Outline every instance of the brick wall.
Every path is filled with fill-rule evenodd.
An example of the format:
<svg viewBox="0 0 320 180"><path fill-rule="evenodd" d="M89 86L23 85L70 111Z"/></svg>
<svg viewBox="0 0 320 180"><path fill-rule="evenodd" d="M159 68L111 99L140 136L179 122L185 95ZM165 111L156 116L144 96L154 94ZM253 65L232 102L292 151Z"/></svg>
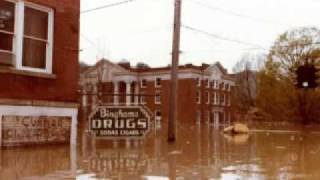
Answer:
<svg viewBox="0 0 320 180"><path fill-rule="evenodd" d="M201 123L206 123L209 118L212 118L212 108L221 108L226 114L230 112L232 116L232 106L213 105L212 100L212 95L214 91L220 94L220 95L225 94L228 96L231 96L231 92L221 89L216 90L211 87L207 87L203 80L200 87L197 86L197 80L193 78L189 78L187 79L179 79L178 98L178 121L181 122L195 123L197 118L197 111L200 111L201 115ZM154 113L158 109L161 113L163 122L168 122L169 114L170 88L170 80L161 80L161 87L155 87L155 81L147 81L147 86L141 89L139 81L139 92L149 96L145 97L146 106ZM124 95L126 91L125 88L125 83L121 81L119 88L119 92L123 95L119 98L120 102L124 104L126 99ZM103 93L113 93L113 84L109 82L102 85ZM161 104L156 104L154 95L155 95L157 91L161 93ZM200 91L201 95L201 101L199 105L197 102L197 91ZM207 105L207 101L205 97L205 92L210 92L210 101ZM92 97L88 95L88 101L90 105ZM133 94L135 92L132 85L131 89ZM113 102L111 97L108 102ZM207 112L210 112L209 117L208 116Z"/></svg>
<svg viewBox="0 0 320 180"><path fill-rule="evenodd" d="M53 72L56 76L56 78L52 79L12 74L8 72L0 74L0 98L35 100L60 101L67 102L77 102L77 95L76 91L77 87L79 73L78 72L78 64L79 34L79 24L80 2L79 0L28 0L31 2L46 6L54 9L54 36L53 59Z"/></svg>

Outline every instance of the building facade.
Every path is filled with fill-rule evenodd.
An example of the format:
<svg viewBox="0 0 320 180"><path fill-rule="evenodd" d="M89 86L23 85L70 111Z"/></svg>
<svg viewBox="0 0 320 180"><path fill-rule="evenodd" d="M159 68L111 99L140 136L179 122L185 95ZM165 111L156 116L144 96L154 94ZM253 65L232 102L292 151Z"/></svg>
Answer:
<svg viewBox="0 0 320 180"><path fill-rule="evenodd" d="M11 146L36 143L61 142L70 142L75 144L77 116L78 108L77 99L78 77L79 32L80 0L0 0L0 7L0 116L1 144L4 146Z"/></svg>
<svg viewBox="0 0 320 180"><path fill-rule="evenodd" d="M169 111L170 89L170 67L157 68L141 67L133 67L127 62L117 64L106 60L101 60L95 65L89 68L80 75L80 85L83 96L81 100L82 108L91 110L100 104L122 104L126 105L137 104L145 105L153 114L156 121L165 123L168 121ZM233 113L232 108L232 100L231 96L234 82L225 69L218 63L211 65L204 64L201 66L196 66L189 64L179 67L178 82L179 86L178 91L178 120L180 123L184 122L202 124L211 124L217 126L229 124L232 120Z"/></svg>

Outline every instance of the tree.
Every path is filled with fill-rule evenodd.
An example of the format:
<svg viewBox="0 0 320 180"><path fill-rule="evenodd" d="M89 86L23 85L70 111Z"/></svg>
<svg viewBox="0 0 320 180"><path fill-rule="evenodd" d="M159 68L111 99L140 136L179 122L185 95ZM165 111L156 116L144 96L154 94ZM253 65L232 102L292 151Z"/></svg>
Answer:
<svg viewBox="0 0 320 180"><path fill-rule="evenodd" d="M233 68L233 72L235 73L235 77L236 83L234 97L236 104L237 108L244 113L248 111L250 107L252 107L256 105L257 86L257 71L260 67L261 62L263 62L266 56L262 55L257 55L245 54L241 59Z"/></svg>
<svg viewBox="0 0 320 180"><path fill-rule="evenodd" d="M303 90L295 88L294 84L295 80L295 72L298 67L302 65L309 64L317 66L319 65L320 46L320 30L312 27L304 27L291 30L284 33L276 40L269 53L264 68L259 72L258 95L258 105L270 114L271 114L280 119L287 120L299 120L307 124L313 121L318 120L317 117L320 117L319 107L320 108L319 90Z"/></svg>
<svg viewBox="0 0 320 180"><path fill-rule="evenodd" d="M295 71L298 66L303 65L307 63L312 64L318 64L319 66L319 61L316 57L320 49L320 30L314 27L304 27L302 28L294 29L286 32L279 36L279 37L276 41L272 47L268 56L269 59L276 63L279 63L279 67L283 74L292 75Z"/></svg>
<svg viewBox="0 0 320 180"><path fill-rule="evenodd" d="M136 66L136 68L140 69L144 69L149 68L151 67L147 64L142 62L138 62Z"/></svg>

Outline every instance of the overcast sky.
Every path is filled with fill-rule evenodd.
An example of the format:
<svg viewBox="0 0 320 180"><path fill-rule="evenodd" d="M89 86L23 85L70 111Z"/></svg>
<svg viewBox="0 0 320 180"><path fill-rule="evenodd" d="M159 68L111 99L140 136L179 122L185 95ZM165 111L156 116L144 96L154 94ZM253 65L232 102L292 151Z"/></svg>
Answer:
<svg viewBox="0 0 320 180"><path fill-rule="evenodd" d="M191 27L207 32L211 36L182 28L181 35L181 51L180 64L192 63L200 66L201 62L211 64L219 60L225 67L231 70L235 63L240 60L243 55L247 53L254 54L267 53L267 51L278 36L280 34L291 28L306 26L315 26L320 28L320 0L182 0L182 24ZM173 20L173 10L174 0L137 0L117 6L112 7L89 12L81 14L81 33L80 44L82 51L79 59L89 64L93 64L100 58L104 57L112 61L117 62L123 59L129 60L133 65L139 62L144 62L154 67L168 65L171 61L172 28ZM81 10L83 11L125 0L81 0ZM221 40L220 38L241 41L242 43Z"/></svg>

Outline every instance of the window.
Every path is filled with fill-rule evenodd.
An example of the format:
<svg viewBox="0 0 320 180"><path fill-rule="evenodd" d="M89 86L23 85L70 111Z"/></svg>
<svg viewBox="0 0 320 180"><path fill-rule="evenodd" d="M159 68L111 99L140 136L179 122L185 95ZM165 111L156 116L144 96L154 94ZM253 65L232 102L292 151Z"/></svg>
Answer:
<svg viewBox="0 0 320 180"><path fill-rule="evenodd" d="M48 8L31 3L20 1L15 3L1 0L0 3L0 36L1 40L0 45L0 57L4 56L6 61L11 61L12 65L14 61L17 69L39 72L52 73L52 58L53 36L53 10Z"/></svg>
<svg viewBox="0 0 320 180"><path fill-rule="evenodd" d="M147 86L147 80L146 79L142 79L141 82L141 88L146 88Z"/></svg>
<svg viewBox="0 0 320 180"><path fill-rule="evenodd" d="M155 87L161 87L161 78L156 78L155 85Z"/></svg>
<svg viewBox="0 0 320 180"><path fill-rule="evenodd" d="M214 100L215 98L214 104L217 105L219 104L219 98L220 100L219 95L216 91L214 94Z"/></svg>
<svg viewBox="0 0 320 180"><path fill-rule="evenodd" d="M231 95L229 94L228 102L228 106L231 106Z"/></svg>
<svg viewBox="0 0 320 180"><path fill-rule="evenodd" d="M161 94L158 90L155 94L155 104L161 104Z"/></svg>
<svg viewBox="0 0 320 180"><path fill-rule="evenodd" d="M196 78L197 87L200 87L201 86L201 82L200 78Z"/></svg>
<svg viewBox="0 0 320 180"><path fill-rule="evenodd" d="M156 110L155 113L155 117L158 119L162 117L162 115L160 110Z"/></svg>
<svg viewBox="0 0 320 180"><path fill-rule="evenodd" d="M214 84L213 87L215 89L219 89L219 84L217 80L214 80L213 83Z"/></svg>
<svg viewBox="0 0 320 180"><path fill-rule="evenodd" d="M15 34L14 29L15 29L14 25L15 19L15 7L14 3L9 2L5 1L0 1L0 40L1 38L0 45L0 63L3 64L12 64L14 59L13 58L13 53L14 49L13 44Z"/></svg>
<svg viewBox="0 0 320 180"><path fill-rule="evenodd" d="M201 102L201 95L200 91L197 91L196 96L197 105L198 104L202 103Z"/></svg>
<svg viewBox="0 0 320 180"><path fill-rule="evenodd" d="M206 92L206 104L210 104L210 93L208 92Z"/></svg>
<svg viewBox="0 0 320 180"><path fill-rule="evenodd" d="M210 123L210 111L206 111L207 124L208 123Z"/></svg>
<svg viewBox="0 0 320 180"><path fill-rule="evenodd" d="M140 103L142 104L146 104L145 95L144 91L143 93L142 91L140 94Z"/></svg>
<svg viewBox="0 0 320 180"><path fill-rule="evenodd" d="M201 120L201 113L198 109L196 112L196 123L199 124L200 124Z"/></svg>
<svg viewBox="0 0 320 180"><path fill-rule="evenodd" d="M211 104L215 104L215 93L212 93L211 96Z"/></svg>
<svg viewBox="0 0 320 180"><path fill-rule="evenodd" d="M225 101L226 95L224 94L220 96L222 97L220 99L221 101L220 100L221 105L225 105Z"/></svg>
<svg viewBox="0 0 320 180"><path fill-rule="evenodd" d="M209 79L206 79L205 82L207 88L211 87L210 86L210 83Z"/></svg>

